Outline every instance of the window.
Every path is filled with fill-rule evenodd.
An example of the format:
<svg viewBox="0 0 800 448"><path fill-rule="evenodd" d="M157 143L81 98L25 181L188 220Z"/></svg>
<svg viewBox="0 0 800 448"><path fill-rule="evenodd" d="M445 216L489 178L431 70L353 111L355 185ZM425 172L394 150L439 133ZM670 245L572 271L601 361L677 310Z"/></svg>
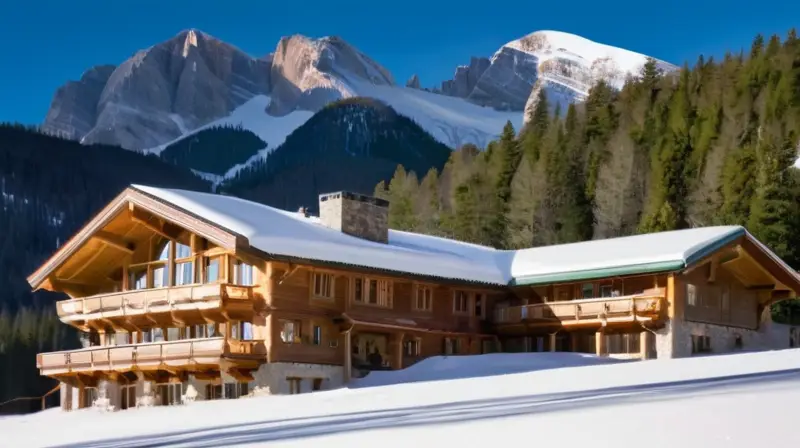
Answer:
<svg viewBox="0 0 800 448"><path fill-rule="evenodd" d="M254 285L253 266L243 262L239 260L236 260L234 266L234 284L239 285L246 286L250 286Z"/></svg>
<svg viewBox="0 0 800 448"><path fill-rule="evenodd" d="M460 353L461 349L461 343L460 339L454 338L444 338L444 355L454 355Z"/></svg>
<svg viewBox="0 0 800 448"><path fill-rule="evenodd" d="M313 272L313 297L329 299L334 298L334 277L332 274L321 272Z"/></svg>
<svg viewBox="0 0 800 448"><path fill-rule="evenodd" d="M230 321L231 329L231 338L238 340L252 340L252 323L244 321Z"/></svg>
<svg viewBox="0 0 800 448"><path fill-rule="evenodd" d="M314 326L313 329L313 345L321 345L322 343L322 328L319 326Z"/></svg>
<svg viewBox="0 0 800 448"><path fill-rule="evenodd" d="M710 353L712 350L709 336L703 335L692 335L692 354L706 353Z"/></svg>
<svg viewBox="0 0 800 448"><path fill-rule="evenodd" d="M212 324L207 324L199 325L195 326L195 338L211 338L220 336L217 330L216 324L210 323Z"/></svg>
<svg viewBox="0 0 800 448"><path fill-rule="evenodd" d="M235 399L244 396L248 395L248 383L244 382L240 383L236 382L237 383L224 383L224 399Z"/></svg>
<svg viewBox="0 0 800 448"><path fill-rule="evenodd" d="M301 383L302 379L301 378L293 377L286 377L287 381L289 384L290 394L299 394L301 391Z"/></svg>
<svg viewBox="0 0 800 448"><path fill-rule="evenodd" d="M186 245L180 243L176 243L175 248L176 246L176 253L175 258L177 259L188 258L192 256L192 252L190 247Z"/></svg>
<svg viewBox="0 0 800 448"><path fill-rule="evenodd" d="M205 399L208 400L218 399L222 398L223 394L222 395L223 390L222 385L206 384L206 394Z"/></svg>
<svg viewBox="0 0 800 448"><path fill-rule="evenodd" d="M176 268L175 285L186 285L194 283L193 261L189 261L187 262L176 263Z"/></svg>
<svg viewBox="0 0 800 448"><path fill-rule="evenodd" d="M299 321L295 321L281 320L281 340L285 343L301 343L301 326Z"/></svg>
<svg viewBox="0 0 800 448"><path fill-rule="evenodd" d="M220 266L220 257L214 257L212 258L206 258L205 265L205 275L204 275L206 283L211 283L215 282L219 280Z"/></svg>
<svg viewBox="0 0 800 448"><path fill-rule="evenodd" d="M697 287L693 284L688 284L687 282L686 287L687 301L690 306L698 306Z"/></svg>
<svg viewBox="0 0 800 448"><path fill-rule="evenodd" d="M599 287L600 297L603 298L607 298L612 297L614 296L613 285L608 284L610 285L602 285Z"/></svg>
<svg viewBox="0 0 800 448"><path fill-rule="evenodd" d="M466 314L469 312L468 303L468 294L464 291L455 291L454 293L453 308L453 312L461 314Z"/></svg>
<svg viewBox="0 0 800 448"><path fill-rule="evenodd" d="M353 300L360 303L385 307L392 307L393 287L392 281L388 280L365 278L354 278Z"/></svg>
<svg viewBox="0 0 800 448"><path fill-rule="evenodd" d="M129 286L131 290L138 290L147 288L147 275L146 270L140 270L136 271L131 271L129 275L130 275Z"/></svg>
<svg viewBox="0 0 800 448"><path fill-rule="evenodd" d="M414 357L420 355L420 340L416 339L412 339L410 340L405 340L403 343L403 356Z"/></svg>
<svg viewBox="0 0 800 448"><path fill-rule="evenodd" d="M416 290L415 306L413 307L417 310L422 311L432 311L432 305L433 291L430 286L422 285L417 285Z"/></svg>
<svg viewBox="0 0 800 448"><path fill-rule="evenodd" d="M164 242L162 247L160 251L159 250L159 255L157 260L161 260L163 261L168 260L169 256L169 254L170 244L169 241L165 242Z"/></svg>
<svg viewBox="0 0 800 448"><path fill-rule="evenodd" d="M168 384L157 384L157 392L159 400L158 403L164 406L182 404L183 386L181 383L170 383Z"/></svg>
<svg viewBox="0 0 800 448"><path fill-rule="evenodd" d="M594 284L590 283L586 283L581 286L582 297L584 299L589 299L594 297Z"/></svg>
<svg viewBox="0 0 800 448"><path fill-rule="evenodd" d="M484 294L476 293L474 297L475 297L474 304L474 312L476 317L484 318L484 298L485 298Z"/></svg>
<svg viewBox="0 0 800 448"><path fill-rule="evenodd" d="M166 266L160 266L153 269L153 288L161 288L167 286Z"/></svg>

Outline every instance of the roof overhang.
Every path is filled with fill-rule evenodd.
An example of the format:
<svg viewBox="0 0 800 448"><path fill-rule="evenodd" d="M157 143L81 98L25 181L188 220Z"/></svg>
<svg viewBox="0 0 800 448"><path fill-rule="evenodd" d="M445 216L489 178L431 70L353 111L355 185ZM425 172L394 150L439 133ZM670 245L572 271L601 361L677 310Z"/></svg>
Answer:
<svg viewBox="0 0 800 448"><path fill-rule="evenodd" d="M666 261L656 261L647 263L613 266L593 269L552 273L538 275L520 276L512 279L509 286L534 286L546 284L575 282L587 280L594 280L611 277L617 277L678 271L685 267L685 262L682 260L671 260Z"/></svg>
<svg viewBox="0 0 800 448"><path fill-rule="evenodd" d="M207 239L215 244L230 250L234 250L239 246L248 244L246 238L191 214L181 209L159 200L133 187L128 187L109 203L88 222L69 240L62 246L35 271L26 279L33 289L37 289L71 256L89 241L95 234L101 230L122 212L128 211L132 212L136 209L142 209L150 214L194 233Z"/></svg>

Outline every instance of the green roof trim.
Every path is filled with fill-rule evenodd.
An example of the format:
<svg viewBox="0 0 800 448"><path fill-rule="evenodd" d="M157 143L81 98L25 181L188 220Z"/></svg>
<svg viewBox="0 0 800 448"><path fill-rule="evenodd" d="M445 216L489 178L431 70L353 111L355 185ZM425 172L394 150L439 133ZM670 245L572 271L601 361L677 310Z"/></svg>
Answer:
<svg viewBox="0 0 800 448"><path fill-rule="evenodd" d="M742 227L740 227L721 237L699 248L693 253L688 256L686 260L686 265L687 267L699 261L703 258L719 250L739 238L747 235L746 230Z"/></svg>
<svg viewBox="0 0 800 448"><path fill-rule="evenodd" d="M583 270L557 272L544 274L516 276L509 282L509 286L529 286L554 283L564 283L620 276L676 271L686 268L715 252L739 238L747 235L746 230L741 226L710 242L699 247L684 260L660 261L630 265L614 266Z"/></svg>
<svg viewBox="0 0 800 448"><path fill-rule="evenodd" d="M610 277L632 275L650 273L674 271L682 269L686 266L683 260L673 260L631 265L575 271L570 271L557 273L515 277L509 284L511 286L529 286L554 283L561 283L603 278Z"/></svg>

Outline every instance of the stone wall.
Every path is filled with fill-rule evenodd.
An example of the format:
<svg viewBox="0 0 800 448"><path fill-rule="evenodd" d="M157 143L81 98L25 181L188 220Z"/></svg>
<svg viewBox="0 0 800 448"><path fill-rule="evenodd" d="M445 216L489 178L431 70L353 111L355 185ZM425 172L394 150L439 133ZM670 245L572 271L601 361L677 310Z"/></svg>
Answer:
<svg viewBox="0 0 800 448"><path fill-rule="evenodd" d="M322 379L321 390L328 390L341 387L344 383L344 371L342 366L315 364L289 363L278 362L263 364L254 375L254 381L250 383L251 389L256 387L267 388L269 394L291 394L290 384L287 378L301 378L300 393L311 392L314 379Z"/></svg>
<svg viewBox="0 0 800 448"><path fill-rule="evenodd" d="M675 358L692 356L692 335L708 336L711 347L711 353L729 353L739 351L750 351L782 349L790 347L790 335L791 327L773 323L770 318L768 308L762 318L757 331L738 327L717 325L676 319L669 321L667 325L656 333L656 349L658 358ZM736 346L737 337L741 339L741 347Z"/></svg>
<svg viewBox="0 0 800 448"><path fill-rule="evenodd" d="M323 225L350 235L376 242L388 243L388 201L367 196L346 192L321 195L319 200L320 214L320 220Z"/></svg>

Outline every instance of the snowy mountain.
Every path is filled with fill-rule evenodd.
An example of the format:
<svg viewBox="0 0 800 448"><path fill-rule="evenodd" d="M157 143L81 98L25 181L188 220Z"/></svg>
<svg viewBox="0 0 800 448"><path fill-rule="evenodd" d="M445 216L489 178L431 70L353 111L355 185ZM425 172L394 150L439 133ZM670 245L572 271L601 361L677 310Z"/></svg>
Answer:
<svg viewBox="0 0 800 448"><path fill-rule="evenodd" d="M584 99L592 85L601 79L620 89L628 76L637 75L648 57L641 54L591 41L577 35L555 31L538 31L503 45L491 58L472 58L470 64L458 67L452 80L442 83L441 92L448 95L464 98L474 103L502 110L529 111L540 89L545 89L552 104L560 104L562 108L573 102ZM657 60L659 68L666 72L679 69L674 65Z"/></svg>
<svg viewBox="0 0 800 448"><path fill-rule="evenodd" d="M68 83L57 91L44 124L45 131L89 143L115 144L131 149L149 149L156 154L170 143L204 127L241 124L267 142L266 152L280 145L289 134L331 101L355 97L377 98L415 121L439 141L453 148L469 142L482 147L498 135L507 120L519 128L524 120L522 112L536 88L545 88L560 102L582 100L592 83L603 77L618 86L642 65L646 56L592 42L575 35L549 31L534 33L504 45L490 58L473 58L469 66L457 68L455 79L444 83L442 91L419 89L419 78L409 80L407 87L399 86L386 68L337 36L314 39L298 35L282 38L274 52L262 58L253 58L234 47L201 32L189 29L169 40L139 52L118 67L100 66L91 69L78 81ZM675 68L662 62L664 69Z"/></svg>

